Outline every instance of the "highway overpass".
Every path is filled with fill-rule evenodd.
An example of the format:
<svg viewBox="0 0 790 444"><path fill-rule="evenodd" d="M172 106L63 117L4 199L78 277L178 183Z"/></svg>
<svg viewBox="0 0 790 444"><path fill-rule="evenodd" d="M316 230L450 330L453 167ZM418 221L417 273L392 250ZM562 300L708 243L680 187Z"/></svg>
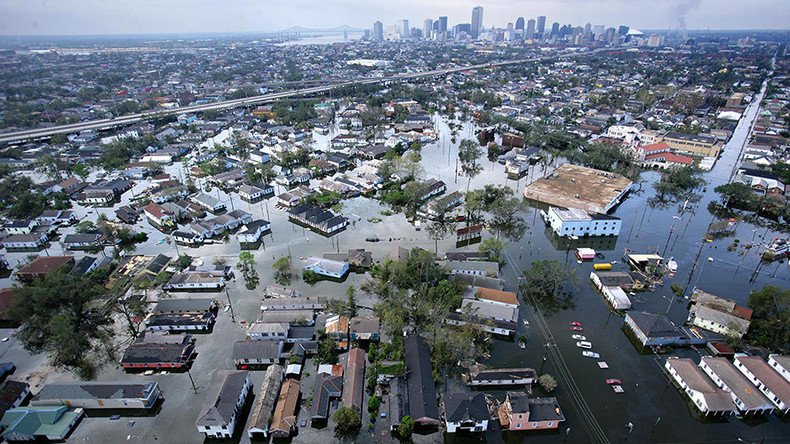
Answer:
<svg viewBox="0 0 790 444"><path fill-rule="evenodd" d="M459 72L527 63L553 59L573 58L607 50L606 48L590 51L554 54L530 58L433 70L416 73L365 79L359 79L326 85L296 89L289 91L258 95L239 99L225 100L211 103L151 111L126 115L108 119L101 119L43 128L36 128L0 134L0 144L10 145L29 141L47 139L56 134L69 134L87 130L105 130L134 124L144 121L185 113L194 113L212 110L221 110L262 104L288 98L307 96L328 92L341 87L392 82L439 76Z"/></svg>

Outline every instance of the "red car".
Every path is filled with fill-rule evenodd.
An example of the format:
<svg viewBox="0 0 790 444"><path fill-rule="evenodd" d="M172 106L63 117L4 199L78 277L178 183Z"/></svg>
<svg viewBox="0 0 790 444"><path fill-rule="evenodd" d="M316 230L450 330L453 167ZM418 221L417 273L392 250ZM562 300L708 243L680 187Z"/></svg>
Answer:
<svg viewBox="0 0 790 444"><path fill-rule="evenodd" d="M609 385L620 385L623 383L618 379L608 379L604 382Z"/></svg>
<svg viewBox="0 0 790 444"><path fill-rule="evenodd" d="M571 325L570 330L575 331L579 331L579 332L583 331L583 328L578 326L572 326Z"/></svg>
<svg viewBox="0 0 790 444"><path fill-rule="evenodd" d="M575 321L574 322L570 322L570 325L581 327L582 325L582 323Z"/></svg>

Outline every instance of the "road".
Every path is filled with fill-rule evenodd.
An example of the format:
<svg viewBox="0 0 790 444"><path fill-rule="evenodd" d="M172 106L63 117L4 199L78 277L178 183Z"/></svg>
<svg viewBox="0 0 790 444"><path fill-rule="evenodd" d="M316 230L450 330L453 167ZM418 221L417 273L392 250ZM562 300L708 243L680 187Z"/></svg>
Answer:
<svg viewBox="0 0 790 444"><path fill-rule="evenodd" d="M57 134L68 134L88 130L103 130L184 113L193 113L214 110L220 110L261 104L287 98L298 97L327 92L339 88L357 85L363 85L410 80L421 78L439 76L459 72L521 64L553 59L560 59L578 57L604 51L611 51L611 49L599 49L590 51L556 54L530 58L440 69L409 74L400 74L392 76L354 80L332 84L254 96L238 99L225 100L207 104L194 105L163 110L150 111L107 119L100 119L44 128L37 128L0 134L0 144L11 144L48 138Z"/></svg>

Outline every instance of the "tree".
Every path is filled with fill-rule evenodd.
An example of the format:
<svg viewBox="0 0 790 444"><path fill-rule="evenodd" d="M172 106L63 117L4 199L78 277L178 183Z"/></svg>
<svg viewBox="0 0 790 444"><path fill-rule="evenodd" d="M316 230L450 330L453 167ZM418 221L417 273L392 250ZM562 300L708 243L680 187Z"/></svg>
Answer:
<svg viewBox="0 0 790 444"><path fill-rule="evenodd" d="M90 173L90 169L88 165L84 163L78 163L72 167L72 172L83 180L84 180L88 177Z"/></svg>
<svg viewBox="0 0 790 444"><path fill-rule="evenodd" d="M346 313L349 319L355 317L357 313L357 305L355 297L356 289L353 284L347 288L346 293L347 297L346 308L347 312Z"/></svg>
<svg viewBox="0 0 790 444"><path fill-rule="evenodd" d="M272 266L275 271L274 280L280 285L286 286L290 285L293 277L293 273L290 260L290 256L283 256L275 261Z"/></svg>
<svg viewBox="0 0 790 444"><path fill-rule="evenodd" d="M572 305L577 278L574 270L556 261L540 260L532 263L530 268L523 271L523 278L520 288L521 293L525 296L528 302L538 305L549 314L557 311L559 307L566 308Z"/></svg>
<svg viewBox="0 0 790 444"><path fill-rule="evenodd" d="M514 242L518 241L523 235L526 230L527 225L523 218L518 215L523 210L524 204L522 200L514 197L515 198L497 198L490 206L490 213L493 217L489 222L490 229L495 235L498 240L501 237Z"/></svg>
<svg viewBox="0 0 790 444"><path fill-rule="evenodd" d="M468 179L467 188L468 193L471 179L479 174L483 169L482 165L478 164L478 158L484 153L475 141L469 139L465 139L461 141L459 148L458 155L462 170Z"/></svg>
<svg viewBox="0 0 790 444"><path fill-rule="evenodd" d="M249 290L254 290L257 286L259 282L259 277L257 272L254 267L256 262L252 253L250 252L241 252L239 255L239 259L238 268L240 269L245 280L245 287Z"/></svg>
<svg viewBox="0 0 790 444"><path fill-rule="evenodd" d="M332 418L336 422L335 433L339 436L348 436L352 435L358 431L362 426L360 415L352 409L348 407L340 407L334 414Z"/></svg>
<svg viewBox="0 0 790 444"><path fill-rule="evenodd" d="M790 346L790 289L782 289L776 286L768 285L759 290L752 291L749 296L748 305L753 311L748 336L749 342L754 345L774 349L788 350Z"/></svg>
<svg viewBox="0 0 790 444"><path fill-rule="evenodd" d="M653 185L657 193L657 197L650 202L653 204L670 202L676 202L683 199L696 200L699 198L697 191L706 184L706 180L701 177L701 172L698 168L689 166L690 167L675 167L665 170L660 181L657 182Z"/></svg>
<svg viewBox="0 0 790 444"><path fill-rule="evenodd" d="M479 251L488 255L489 260L498 262L502 262L501 254L505 247L505 241L496 238L490 237L485 239L480 243L479 247Z"/></svg>
<svg viewBox="0 0 790 444"><path fill-rule="evenodd" d="M187 268L192 265L193 258L187 254L183 254L178 257L177 263L177 267L179 270L183 270Z"/></svg>
<svg viewBox="0 0 790 444"><path fill-rule="evenodd" d="M92 222L87 220L83 220L76 225L75 229L77 233L88 233L95 232L97 228L95 224Z"/></svg>
<svg viewBox="0 0 790 444"><path fill-rule="evenodd" d="M319 345L315 360L319 364L333 364L337 363L337 353L335 340L329 337L325 337L324 339L319 342Z"/></svg>
<svg viewBox="0 0 790 444"><path fill-rule="evenodd" d="M724 204L729 208L736 208L751 211L759 210L755 205L758 200L758 196L754 192L751 187L743 183L735 182L714 187L714 191L720 195L723 204Z"/></svg>
<svg viewBox="0 0 790 444"><path fill-rule="evenodd" d="M404 441L411 441L411 436L414 430L415 424L414 419L410 416L406 414L401 420L398 426L397 430L399 438Z"/></svg>
<svg viewBox="0 0 790 444"><path fill-rule="evenodd" d="M558 384L554 377L549 374L543 374L538 377L538 381L541 387L546 393L550 393L556 388Z"/></svg>
<svg viewBox="0 0 790 444"><path fill-rule="evenodd" d="M26 303L13 305L9 314L21 324L16 336L26 349L34 353L47 352L52 365L74 371L84 378L91 378L95 375L98 345L112 338L113 330L110 326L112 319L106 316L89 312L88 307L92 302L105 296L107 291L103 285L107 273L97 271L79 277L61 270L56 270L31 285L14 289L15 296Z"/></svg>

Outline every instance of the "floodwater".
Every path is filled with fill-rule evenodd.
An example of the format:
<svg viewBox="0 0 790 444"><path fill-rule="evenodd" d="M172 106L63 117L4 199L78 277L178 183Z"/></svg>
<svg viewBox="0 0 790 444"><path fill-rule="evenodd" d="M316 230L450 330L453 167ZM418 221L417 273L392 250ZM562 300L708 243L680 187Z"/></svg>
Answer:
<svg viewBox="0 0 790 444"><path fill-rule="evenodd" d="M529 345L523 350L511 343L496 340L488 364L495 367L529 366L559 377L561 363L545 349L545 342L553 342L588 408L611 442L729 442L787 441L790 437L790 428L775 415L753 420L730 419L714 423L702 422L694 417L695 411L687 406L686 398L672 386L662 372L664 360L673 354L700 360L696 350L679 350L667 355L640 355L622 331L623 318L609 311L606 303L589 282L592 262L578 264L573 253L565 248L562 241L551 242L536 209L530 207L525 216L532 226L523 238L506 248L508 264L502 272L511 291L517 288L517 275L534 260L551 259L566 263L577 271L578 283L573 307L545 318L549 334L542 334L533 309L525 308L521 315L531 324L526 329ZM662 208L650 208L646 202L654 194L652 185L660 175L655 172L643 173L638 187L613 213L624 220L621 234L614 242L575 246L603 247L606 261L620 261L625 248L638 252L657 252L667 258L674 257L678 264L677 275L655 291L640 293L631 298L635 310L666 314L678 326L686 320L688 301L675 299L669 287L675 282L688 287L687 295L694 286L745 305L750 291L769 284L790 288L790 275L786 262L760 265L760 245L779 234L741 221L734 236L707 243L703 238L713 217L707 210L708 203L718 198L713 188L728 181L758 107L749 108L715 167L705 175L708 185L700 201L681 212L682 203ZM489 432L484 439L491 442L557 442L561 437L571 442L590 442L578 408L579 404L562 378L558 378L559 388L554 392L567 418L558 432L530 435ZM583 357L571 336L568 324L573 321L583 322L585 335L610 368L602 371L593 359ZM727 251L727 247L736 237L743 244L753 242L757 245L741 257L742 250ZM625 393L616 395L604 381L609 378L622 379ZM625 271L628 265L617 263L612 270ZM691 269L698 255L697 267ZM634 424L629 433L628 423Z"/></svg>
<svg viewBox="0 0 790 444"><path fill-rule="evenodd" d="M747 422L734 417L719 423L700 422L689 409L685 399L668 381L660 369L666 356L640 355L621 330L623 319L609 311L604 300L589 283L592 263L578 264L566 241L553 239L533 207L523 213L530 227L521 240L507 245L507 265L502 271L509 290L517 288L517 275L535 259L556 259L577 270L578 283L573 307L546 317L544 332L531 307L522 308L522 319L528 320L526 349L519 349L514 342L494 340L491 359L484 363L494 367L530 367L558 376L559 387L554 392L567 418L559 431L530 434L510 434L494 430L472 440L491 442L591 442L586 432L592 421L583 421L578 406L584 404L611 442L730 442L789 441L790 428L775 415ZM608 261L620 261L625 247L638 252L656 252L678 261L678 274L653 292L644 292L632 297L633 309L666 314L678 325L687 318L686 301L676 301L669 288L673 282L702 289L745 305L750 290L769 284L790 288L790 275L786 262L760 266L760 245L778 234L741 221L734 236L708 243L702 239L712 218L706 209L709 202L718 198L712 188L728 181L751 122L758 110L752 105L713 170L705 175L709 185L699 202L680 212L681 203L663 208L650 208L647 204L659 173L643 172L638 192L633 192L613 213L624 220L619 238L580 240L570 247L589 246L601 251ZM368 248L376 260L395 255L397 246L434 249L434 241L408 223L402 214L382 217L383 206L373 199L357 198L343 202L342 213L354 222L347 230L329 239L288 223L286 212L274 208L275 199L250 205L215 188L211 192L231 208L242 209L272 222L273 231L254 254L261 279L260 288L249 292L239 285L230 293L238 317L251 322L259 313L260 290L271 281L271 260L284 255L292 255L294 268L301 268L300 258L351 248ZM509 185L519 197L526 183L543 173L536 167L519 181L507 180L503 165L482 159L485 170L468 183L468 178L455 176L459 140L475 137L473 123L464 122L453 144L447 122L437 117L438 141L421 149L425 175L446 181L448 192L479 188L487 184ZM223 256L233 265L239 251L237 240L194 248L177 247L143 220L134 227L149 234L149 242L138 246L137 254L188 254L208 261ZM293 286L307 294L343 298L348 282L358 286L367 277L353 274L342 285L324 281L311 286L297 280ZM572 320L584 323L584 334L610 368L600 371L595 360L582 357L567 326ZM758 245L743 256L726 248L735 238ZM79 217L93 220L100 211L114 219L113 210L75 207ZM609 378L622 379L625 393L616 395L603 381ZM456 250L452 235L438 243L439 253ZM7 253L10 263L24 260L28 253ZM179 162L165 169L175 176L184 175ZM358 292L359 305L370 306L376 301ZM695 350L678 350L675 354L699 359ZM62 254L62 246L54 242L47 254ZM374 233L384 241L370 244L363 240ZM134 195L139 195L149 183L142 181L135 186ZM319 149L329 138L317 136L315 146ZM10 286L13 282L8 278L0 280L0 286ZM556 345L549 354L544 346L546 341ZM560 368L569 370L569 378L560 377ZM502 400L505 392L487 391ZM626 270L625 264L616 263L613 270ZM432 441L442 440L440 433L427 438ZM362 433L359 442L373 438ZM451 441L466 441L457 437L445 437ZM123 199L126 204L131 197L128 192ZM634 424L629 434L628 423Z"/></svg>

